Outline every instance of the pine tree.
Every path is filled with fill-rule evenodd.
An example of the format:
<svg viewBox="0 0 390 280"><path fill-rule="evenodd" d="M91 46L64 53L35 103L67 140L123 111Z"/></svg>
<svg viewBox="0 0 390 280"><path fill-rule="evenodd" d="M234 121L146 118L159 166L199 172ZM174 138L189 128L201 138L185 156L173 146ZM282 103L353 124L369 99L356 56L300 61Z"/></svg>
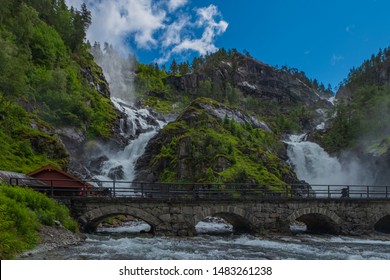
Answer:
<svg viewBox="0 0 390 280"><path fill-rule="evenodd" d="M170 64L170 69L171 73L176 74L177 74L178 70L178 66L176 61L177 60L173 59L171 65Z"/></svg>
<svg viewBox="0 0 390 280"><path fill-rule="evenodd" d="M180 63L178 66L178 70L181 75L184 75L190 73L190 67L188 62L182 62L184 63Z"/></svg>

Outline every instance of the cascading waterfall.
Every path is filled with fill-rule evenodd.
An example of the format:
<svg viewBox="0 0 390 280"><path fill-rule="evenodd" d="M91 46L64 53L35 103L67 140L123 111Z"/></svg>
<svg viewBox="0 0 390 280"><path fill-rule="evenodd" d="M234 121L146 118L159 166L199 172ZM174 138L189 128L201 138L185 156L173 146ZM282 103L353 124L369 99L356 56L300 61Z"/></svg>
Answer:
<svg viewBox="0 0 390 280"><path fill-rule="evenodd" d="M106 46L104 52L101 50L99 45L94 45L91 51L94 56L97 63L102 69L107 81L110 86L111 100L117 110L121 112L123 117L120 121L120 136L130 143L123 149L119 149L110 145L100 145L90 158L93 166L93 174L95 178L101 181L106 181L119 180L128 182L133 181L135 174L135 165L138 158L143 154L148 142L166 123L163 119L155 116L147 108L137 108L134 104L135 97L134 90L134 62L130 57L126 60L110 46Z"/></svg>
<svg viewBox="0 0 390 280"><path fill-rule="evenodd" d="M155 119L147 109L137 109L133 107L127 102L119 98L112 97L112 101L116 108L122 112L123 112L126 118L120 120L121 124L121 135L126 138L133 138L128 145L122 150L114 152L106 151L105 153L109 160L104 161L101 167L101 174L97 175L97 179L104 181L116 179L127 181L133 181L135 173L134 169L136 161L144 152L146 146L149 141L166 123L161 120ZM150 120L154 120L151 123Z"/></svg>
<svg viewBox="0 0 390 280"><path fill-rule="evenodd" d="M311 142L305 140L306 134L300 135L291 135L286 143L289 145L287 151L290 162L297 174L298 178L312 184L338 184L343 183L339 181L342 173L342 167L337 158L332 157L321 147L318 144ZM328 175L332 174L332 176Z"/></svg>
<svg viewBox="0 0 390 280"><path fill-rule="evenodd" d="M299 179L303 180L312 185L313 190L319 193L326 190L326 186L318 186L321 185L339 185L340 189L346 185L360 185L372 183L371 177L368 171L363 167L359 161L352 157L348 157L348 159L341 162L338 158L330 156L324 149L317 144L306 140L306 134L301 135L290 135L289 139L284 142L288 144L287 152L290 164L292 165Z"/></svg>

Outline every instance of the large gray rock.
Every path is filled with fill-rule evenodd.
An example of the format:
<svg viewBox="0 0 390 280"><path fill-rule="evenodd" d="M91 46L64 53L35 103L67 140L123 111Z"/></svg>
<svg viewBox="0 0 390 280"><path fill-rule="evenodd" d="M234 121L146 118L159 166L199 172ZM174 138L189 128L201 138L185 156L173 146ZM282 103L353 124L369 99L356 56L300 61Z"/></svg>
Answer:
<svg viewBox="0 0 390 280"><path fill-rule="evenodd" d="M331 108L332 104L328 100L331 96L330 94L317 91L299 79L298 76L271 66L250 57L238 54L234 59L233 63L221 61L212 72L200 71L185 75L179 76L170 76L166 78L165 82L170 85L179 92L187 92L195 95L202 81L210 80L223 88L225 83L228 82L233 86L240 89L244 94L269 102L277 102L282 112L288 112L289 108L297 104L303 104L306 106L313 106L319 108Z"/></svg>

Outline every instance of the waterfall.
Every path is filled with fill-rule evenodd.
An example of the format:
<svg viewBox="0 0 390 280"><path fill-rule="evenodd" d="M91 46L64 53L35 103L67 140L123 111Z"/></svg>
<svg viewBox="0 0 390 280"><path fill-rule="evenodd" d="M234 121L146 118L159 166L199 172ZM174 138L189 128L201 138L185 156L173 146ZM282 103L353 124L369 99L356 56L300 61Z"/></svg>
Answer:
<svg viewBox="0 0 390 280"><path fill-rule="evenodd" d="M298 178L312 184L340 184L345 181L342 175L343 172L341 164L337 158L331 156L321 147L317 144L309 141L305 141L305 134L300 135L291 135L286 143L289 145L287 151L290 163L294 168ZM339 182L340 178L343 182Z"/></svg>
<svg viewBox="0 0 390 280"><path fill-rule="evenodd" d="M372 184L372 179L371 175L355 157L351 156L346 157L341 161L339 158L330 156L322 147L315 143L306 140L306 134L300 135L290 135L288 140L284 142L288 144L287 154L289 159L289 162L293 167L299 179L303 180L312 185L313 190L318 192L324 190L324 187L314 185L337 185L341 186L346 185L355 185Z"/></svg>
<svg viewBox="0 0 390 280"><path fill-rule="evenodd" d="M138 109L133 107L128 103L122 99L113 97L112 101L116 108L124 113L126 118L120 120L121 134L124 137L128 139L132 139L128 145L122 150L113 152L109 150L103 151L107 159L101 165L100 174L96 176L101 181L117 179L115 180L133 181L135 174L135 170L134 170L137 159L144 153L146 145L149 141L166 123L161 120L155 119L147 109Z"/></svg>
<svg viewBox="0 0 390 280"><path fill-rule="evenodd" d="M96 179L103 181L119 180L124 181L133 181L135 176L135 164L139 157L144 153L146 146L149 141L166 123L161 116L158 117L146 108L140 108L134 105L135 96L134 89L134 60L130 57L126 60L110 46L106 46L104 51L101 50L99 45L95 45L91 50L95 58L96 62L102 69L110 88L111 100L116 109L121 113L122 117L119 122L120 134L121 138L127 141L128 145L123 148L119 148L112 144L101 144L91 152L90 158L89 169Z"/></svg>

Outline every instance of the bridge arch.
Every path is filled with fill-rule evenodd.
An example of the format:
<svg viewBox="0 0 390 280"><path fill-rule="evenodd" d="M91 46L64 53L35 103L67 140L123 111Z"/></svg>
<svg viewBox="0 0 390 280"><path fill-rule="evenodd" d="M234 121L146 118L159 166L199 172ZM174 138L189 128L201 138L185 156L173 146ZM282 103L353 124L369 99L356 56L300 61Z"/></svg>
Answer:
<svg viewBox="0 0 390 280"><path fill-rule="evenodd" d="M117 205L113 206L108 206L97 208L89 211L80 216L78 220L81 227L84 232L91 232L96 231L97 227L101 221L108 217L119 215L129 215L142 220L147 223L151 226L151 232L154 232L156 228L160 226L163 222L159 219L151 214L139 208L123 205Z"/></svg>
<svg viewBox="0 0 390 280"><path fill-rule="evenodd" d="M307 227L307 231L315 233L339 233L341 229L342 219L332 211L323 208L315 207L310 207L306 208L302 208L295 211L286 218L290 224L296 221L304 223Z"/></svg>
<svg viewBox="0 0 390 280"><path fill-rule="evenodd" d="M376 231L383 233L390 234L390 209L380 213L376 213L373 215L372 216L370 220L372 221L371 224L371 229L373 229Z"/></svg>
<svg viewBox="0 0 390 280"><path fill-rule="evenodd" d="M260 223L260 221L253 215L249 212L237 206L232 206L219 205L204 209L196 214L194 219L195 225L199 222L203 220L208 217L219 217L223 219L229 223L233 226L233 231L237 233L238 232L254 232Z"/></svg>

